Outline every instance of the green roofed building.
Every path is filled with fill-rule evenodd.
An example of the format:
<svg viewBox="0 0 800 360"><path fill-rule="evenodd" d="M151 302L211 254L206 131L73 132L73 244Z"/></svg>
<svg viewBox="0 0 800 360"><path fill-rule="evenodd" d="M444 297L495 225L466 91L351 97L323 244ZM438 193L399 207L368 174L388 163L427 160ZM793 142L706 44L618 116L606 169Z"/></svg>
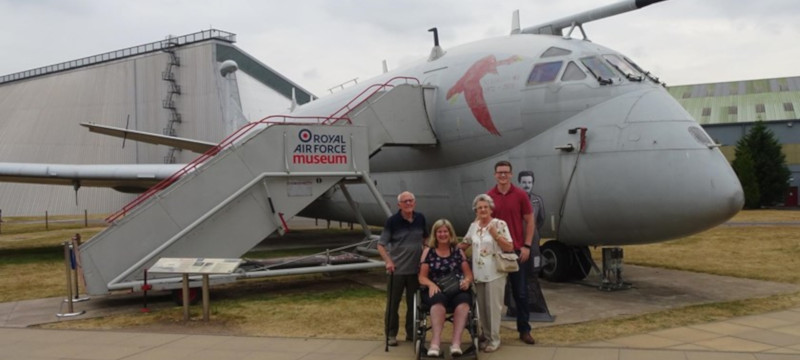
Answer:
<svg viewBox="0 0 800 360"><path fill-rule="evenodd" d="M667 89L703 127L716 142L722 145L721 150L731 162L734 157L734 151L737 141L748 132L755 122L762 121L775 135L782 145L788 166L792 174L790 181L790 193L785 201L785 206L798 206L798 184L800 184L800 129L800 92L800 77L783 78L752 80L690 85L672 86Z"/></svg>

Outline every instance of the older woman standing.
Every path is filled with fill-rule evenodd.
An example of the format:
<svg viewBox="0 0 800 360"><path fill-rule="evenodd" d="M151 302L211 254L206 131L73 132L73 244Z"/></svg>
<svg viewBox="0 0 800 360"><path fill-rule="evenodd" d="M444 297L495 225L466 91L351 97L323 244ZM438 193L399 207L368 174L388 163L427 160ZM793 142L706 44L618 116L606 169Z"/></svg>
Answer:
<svg viewBox="0 0 800 360"><path fill-rule="evenodd" d="M428 289L422 293L422 301L429 305L432 329L433 333L429 350L427 356L440 356L441 335L444 325L447 307L454 308L453 321L454 327L452 337L450 351L451 356L458 356L462 354L461 346L461 337L466 324L472 297L469 289L473 276L466 257L461 249L457 247L457 240L455 232L450 222L445 219L439 219L433 224L427 246L423 251L420 271L418 277L421 286L426 286ZM459 287L460 291L449 295L442 292L436 282L454 272L460 280Z"/></svg>
<svg viewBox="0 0 800 360"><path fill-rule="evenodd" d="M500 326L506 280L506 273L497 271L494 254L498 252L508 252L513 251L513 242L508 229L508 225L502 220L493 218L494 203L491 197L485 194L479 194L473 201L473 209L476 213L476 219L471 225L463 240L463 249L472 245L472 266L475 278L479 313L482 333L487 340L480 347L486 352L492 352L498 350L500 343Z"/></svg>

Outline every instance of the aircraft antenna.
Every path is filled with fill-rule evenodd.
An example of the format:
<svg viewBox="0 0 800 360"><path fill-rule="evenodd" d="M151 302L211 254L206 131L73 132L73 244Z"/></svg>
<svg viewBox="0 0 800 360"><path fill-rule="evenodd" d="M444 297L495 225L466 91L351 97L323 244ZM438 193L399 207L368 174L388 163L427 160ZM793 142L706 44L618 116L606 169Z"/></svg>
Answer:
<svg viewBox="0 0 800 360"><path fill-rule="evenodd" d="M73 186L75 194L75 201L77 207L78 205L78 191L81 186L80 181L80 180L75 179L77 180L73 180Z"/></svg>
<svg viewBox="0 0 800 360"><path fill-rule="evenodd" d="M123 136L122 147L124 149L127 136L127 131L126 131ZM125 130L127 130L129 126L130 114L127 115Z"/></svg>
<svg viewBox="0 0 800 360"><path fill-rule="evenodd" d="M433 61L445 55L445 51L440 47L438 33L438 29L435 27L428 29L429 32L433 32L434 38L434 46L431 51L428 61Z"/></svg>
<svg viewBox="0 0 800 360"><path fill-rule="evenodd" d="M435 47L439 47L440 46L438 34L438 29L435 27L428 29L429 32L433 32L434 38L434 45Z"/></svg>

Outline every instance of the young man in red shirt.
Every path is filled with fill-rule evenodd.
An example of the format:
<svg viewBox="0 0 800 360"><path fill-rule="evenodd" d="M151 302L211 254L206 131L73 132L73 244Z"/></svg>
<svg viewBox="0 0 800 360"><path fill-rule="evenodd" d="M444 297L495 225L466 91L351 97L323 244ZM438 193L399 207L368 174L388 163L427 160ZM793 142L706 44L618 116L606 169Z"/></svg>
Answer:
<svg viewBox="0 0 800 360"><path fill-rule="evenodd" d="M528 309L527 273L524 269L530 266L530 253L535 227L533 209L526 192L512 184L512 167L509 161L499 161L494 165L496 185L486 193L493 198L495 204L494 217L504 220L508 225L513 240L515 252L519 255L520 271L508 273L508 281L511 285L512 293L517 309ZM528 344L535 344L534 340L530 333L529 311L517 311L517 328L520 340Z"/></svg>

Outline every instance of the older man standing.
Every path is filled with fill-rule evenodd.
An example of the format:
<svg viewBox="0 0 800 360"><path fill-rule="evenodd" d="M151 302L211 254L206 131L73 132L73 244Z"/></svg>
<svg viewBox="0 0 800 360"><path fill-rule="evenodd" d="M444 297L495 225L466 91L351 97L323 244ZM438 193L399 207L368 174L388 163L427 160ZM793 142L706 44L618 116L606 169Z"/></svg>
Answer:
<svg viewBox="0 0 800 360"><path fill-rule="evenodd" d="M423 214L414 211L416 204L414 195L406 190L397 196L399 211L387 219L377 246L378 251L385 262L385 267L391 278L387 289L386 326L389 346L397 346L397 337L399 329L399 304L405 289L407 306L405 319L406 340L411 341L414 332L413 323L413 300L415 292L419 286L418 275L422 250L425 238L429 236L426 220Z"/></svg>
<svg viewBox="0 0 800 360"><path fill-rule="evenodd" d="M495 164L494 171L496 185L486 193L493 198L495 204L494 213L495 217L505 221L508 225L513 242L515 251L519 255L520 271L508 273L508 281L511 285L512 293L517 309L526 309L528 304L527 277L528 273L525 269L530 266L530 255L535 228L533 209L526 192L512 184L512 167L509 161L500 161ZM517 311L516 322L520 340L528 344L536 343L530 332L529 311Z"/></svg>

